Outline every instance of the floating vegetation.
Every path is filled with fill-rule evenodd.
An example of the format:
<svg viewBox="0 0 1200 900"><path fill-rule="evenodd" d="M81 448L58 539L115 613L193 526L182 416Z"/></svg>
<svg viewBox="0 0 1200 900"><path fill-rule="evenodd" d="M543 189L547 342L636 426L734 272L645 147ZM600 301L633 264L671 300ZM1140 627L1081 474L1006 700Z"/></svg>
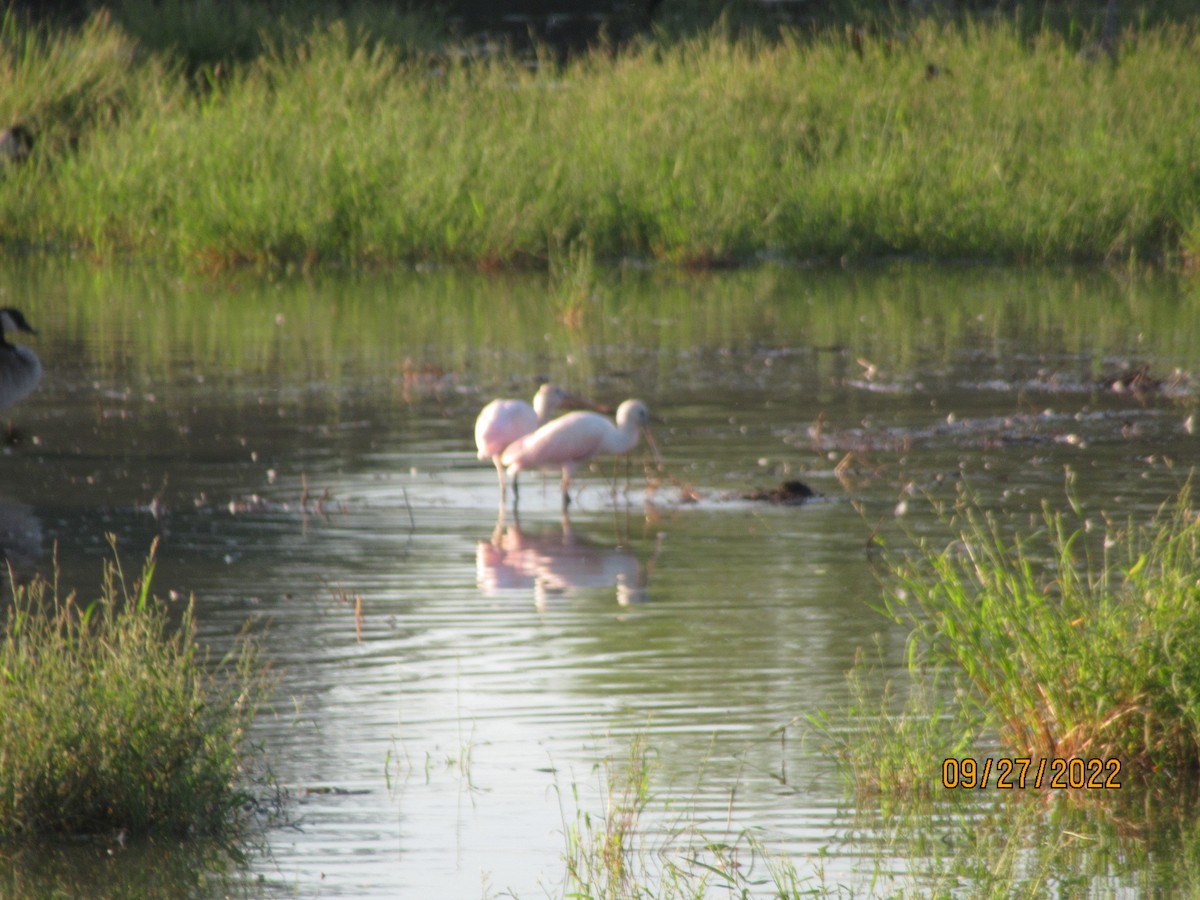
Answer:
<svg viewBox="0 0 1200 900"><path fill-rule="evenodd" d="M736 495L741 499L778 505L800 505L820 496L802 481L792 479L782 482L774 488L768 489L755 489Z"/></svg>

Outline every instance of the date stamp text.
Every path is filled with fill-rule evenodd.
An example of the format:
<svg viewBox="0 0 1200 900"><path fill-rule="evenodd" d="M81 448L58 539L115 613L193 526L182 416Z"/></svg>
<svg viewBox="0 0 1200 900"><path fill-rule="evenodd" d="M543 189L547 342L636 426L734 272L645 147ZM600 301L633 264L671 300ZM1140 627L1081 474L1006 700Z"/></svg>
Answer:
<svg viewBox="0 0 1200 900"><path fill-rule="evenodd" d="M942 763L941 782L944 789L981 789L992 788L1006 790L1033 788L1101 790L1119 789L1122 764L1119 759L1043 758L1036 761L1030 758L985 758L979 760L968 758L946 758Z"/></svg>

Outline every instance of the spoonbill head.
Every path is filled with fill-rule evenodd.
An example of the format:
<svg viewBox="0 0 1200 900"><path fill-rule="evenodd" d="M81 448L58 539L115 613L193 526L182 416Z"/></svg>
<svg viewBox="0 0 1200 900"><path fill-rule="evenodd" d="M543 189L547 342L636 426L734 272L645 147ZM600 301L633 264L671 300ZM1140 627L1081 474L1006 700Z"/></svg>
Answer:
<svg viewBox="0 0 1200 900"><path fill-rule="evenodd" d="M579 411L569 413L544 425L509 445L500 457L509 478L514 479L525 469L562 468L563 510L569 505L569 483L577 466L601 455L621 456L630 453L636 446L642 433L651 441L648 409L642 401L629 398L618 407L615 422L598 413Z"/></svg>
<svg viewBox="0 0 1200 900"><path fill-rule="evenodd" d="M475 438L479 459L491 459L496 468L500 489L500 508L504 509L506 488L504 468L501 463L501 454L511 443L532 432L551 419L563 408L590 406L589 401L570 393L559 385L548 383L541 386L530 403L515 399L496 399L487 404L480 413L475 424ZM516 495L516 482L514 478L513 488Z"/></svg>

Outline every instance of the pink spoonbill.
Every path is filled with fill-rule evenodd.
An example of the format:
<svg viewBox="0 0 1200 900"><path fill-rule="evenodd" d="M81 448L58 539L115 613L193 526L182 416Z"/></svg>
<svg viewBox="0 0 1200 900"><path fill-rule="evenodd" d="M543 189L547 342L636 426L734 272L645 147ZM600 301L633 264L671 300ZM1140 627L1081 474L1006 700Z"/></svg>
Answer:
<svg viewBox="0 0 1200 900"><path fill-rule="evenodd" d="M504 509L506 496L505 473L500 454L513 442L532 432L551 419L563 407L591 405L581 398L571 394L558 385L548 383L541 386L534 397L532 404L517 399L496 399L487 404L480 413L475 424L475 438L479 459L491 459L496 467L500 488L500 509ZM514 475L512 479L514 498L517 494L517 483Z"/></svg>
<svg viewBox="0 0 1200 900"><path fill-rule="evenodd" d="M598 455L626 455L636 447L641 433L645 432L648 442L653 448L653 440L649 430L649 414L646 405L640 400L628 399L618 407L614 422L599 413L578 411L569 413L544 425L509 445L501 455L501 462L506 468L509 479L514 480L522 470L537 468L562 468L563 511L569 504L569 484L576 467Z"/></svg>

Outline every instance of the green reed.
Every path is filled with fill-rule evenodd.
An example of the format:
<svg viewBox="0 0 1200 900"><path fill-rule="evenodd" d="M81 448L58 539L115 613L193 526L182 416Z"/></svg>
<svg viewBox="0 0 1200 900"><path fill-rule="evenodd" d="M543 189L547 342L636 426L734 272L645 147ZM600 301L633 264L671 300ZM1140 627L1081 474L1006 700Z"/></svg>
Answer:
<svg viewBox="0 0 1200 900"><path fill-rule="evenodd" d="M771 852L755 834L744 831L732 837L705 832L691 810L665 815L653 791L657 756L642 733L633 737L621 758L608 757L595 767L605 809L594 813L580 805L579 785L572 785L574 821L568 820L564 811L565 845L565 897L607 898L654 897L664 900L700 900L718 890L736 896L749 896L768 885L774 897L818 896L828 892L823 884L814 886L814 877L801 874L791 861Z"/></svg>
<svg viewBox="0 0 1200 900"><path fill-rule="evenodd" d="M153 549L139 577L129 582L116 555L105 564L100 596L82 604L74 593L62 597L57 582L41 578L15 588L0 637L0 759L0 837L28 837L52 834L161 834L229 836L236 834L252 798L246 790L252 753L246 733L264 685L252 648L244 645L215 667L198 645L191 603L168 606L150 594L155 558Z"/></svg>
<svg viewBox="0 0 1200 900"><path fill-rule="evenodd" d="M897 587L885 597L888 616L912 629L911 657L953 669L966 702L975 705L989 728L997 734L1006 754L1035 757L1076 757L1120 760L1125 780L1156 772L1195 773L1200 756L1200 613L1196 560L1200 558L1200 524L1187 487L1148 524L1084 518L1076 505L1069 514L1045 510L1039 528L1013 532L964 497L953 515L959 537L943 550L925 543L916 558L894 560Z"/></svg>
<svg viewBox="0 0 1200 900"><path fill-rule="evenodd" d="M638 42L618 52L533 68L513 56L476 61L371 39L369 31L337 19L233 65L199 91L173 55L135 53L128 32L102 17L81 32L20 43L21 27L9 24L18 61L8 81L41 128L57 129L59 98L74 94L60 81L39 81L58 42L121 47L122 71L113 74L87 52L68 55L81 76L101 71L122 79L119 90L94 88L117 113L82 119L79 141L48 148L43 161L0 182L5 242L82 248L109 258L130 253L183 260L205 269L240 264L420 261L547 265L561 247L588 246L598 260L632 255L692 266L746 261L762 254L837 259L908 253L943 259L1061 260L1156 259L1197 246L1197 135L1189 99L1200 91L1195 27L1180 25L1124 33L1116 62L1089 60L1061 35L1012 23L912 21L903 31L727 37L721 30L673 43Z"/></svg>
<svg viewBox="0 0 1200 900"><path fill-rule="evenodd" d="M904 697L898 697L895 682L886 681L878 688L877 662L868 662L861 649L847 678L850 691L849 702L834 712L822 709L804 718L820 736L825 750L836 760L848 784L860 800L873 796L927 800L942 792L937 777L945 758L968 756L983 723L976 711L953 701L953 692L945 688L936 672L917 671Z"/></svg>

